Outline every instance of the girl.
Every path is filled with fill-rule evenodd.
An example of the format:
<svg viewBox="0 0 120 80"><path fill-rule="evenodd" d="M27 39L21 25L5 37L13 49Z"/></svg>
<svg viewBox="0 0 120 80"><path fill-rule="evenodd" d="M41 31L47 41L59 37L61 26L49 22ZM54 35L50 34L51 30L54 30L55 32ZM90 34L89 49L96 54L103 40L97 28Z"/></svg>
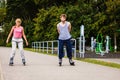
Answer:
<svg viewBox="0 0 120 80"><path fill-rule="evenodd" d="M10 32L6 41L6 43L8 43L11 36L12 36L12 52L10 56L10 60L9 65L12 66L13 66L14 62L13 64L13 60L15 55L16 46L17 44L20 51L22 59L23 65L27 64L26 63L23 49L23 41L22 36L24 38L27 46L28 46L28 42L26 38L26 36L24 32L24 29L21 25L22 22L20 18L17 18L15 21L16 25L15 23L15 26L13 26ZM13 37L12 35L13 33Z"/></svg>
<svg viewBox="0 0 120 80"><path fill-rule="evenodd" d="M59 39L58 37L59 41L59 64L61 67L62 63L62 59L64 56L64 51L63 53L64 45L66 45L67 52L67 56L69 59L70 66L71 65L75 65L73 61L72 60L72 50L71 39L70 41L71 37L70 33L71 29L71 25L70 22L66 21L67 16L65 15L67 14L61 14L60 18L61 22L57 24L57 28L59 35Z"/></svg>

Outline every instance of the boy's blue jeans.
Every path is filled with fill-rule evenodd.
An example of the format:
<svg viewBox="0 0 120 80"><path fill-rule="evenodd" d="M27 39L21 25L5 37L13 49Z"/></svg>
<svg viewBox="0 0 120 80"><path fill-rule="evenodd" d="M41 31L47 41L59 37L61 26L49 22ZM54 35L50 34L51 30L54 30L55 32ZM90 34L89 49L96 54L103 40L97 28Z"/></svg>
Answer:
<svg viewBox="0 0 120 80"><path fill-rule="evenodd" d="M64 44L66 46L67 56L69 59L72 59L72 49L71 40L69 39L67 40L59 40L59 59L62 59L64 56Z"/></svg>

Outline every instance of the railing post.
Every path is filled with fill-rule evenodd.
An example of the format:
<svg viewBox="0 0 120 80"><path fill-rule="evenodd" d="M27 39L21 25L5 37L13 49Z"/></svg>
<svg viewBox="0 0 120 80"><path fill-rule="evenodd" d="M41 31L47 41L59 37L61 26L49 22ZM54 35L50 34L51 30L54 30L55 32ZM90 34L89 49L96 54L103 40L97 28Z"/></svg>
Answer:
<svg viewBox="0 0 120 80"><path fill-rule="evenodd" d="M75 41L74 53L74 58L76 58L76 39L74 39Z"/></svg>
<svg viewBox="0 0 120 80"><path fill-rule="evenodd" d="M39 50L39 43L37 41L37 53Z"/></svg>
<svg viewBox="0 0 120 80"><path fill-rule="evenodd" d="M59 55L59 40L57 40L58 48L57 54Z"/></svg>
<svg viewBox="0 0 120 80"><path fill-rule="evenodd" d="M33 42L32 43L32 51L34 49Z"/></svg>
<svg viewBox="0 0 120 80"><path fill-rule="evenodd" d="M39 41L39 53L40 51L40 46L41 46Z"/></svg>
<svg viewBox="0 0 120 80"><path fill-rule="evenodd" d="M53 53L54 46L53 41L52 42L52 55Z"/></svg>
<svg viewBox="0 0 120 80"><path fill-rule="evenodd" d="M48 52L48 46L49 48L48 44L49 42L47 40L47 54Z"/></svg>
<svg viewBox="0 0 120 80"><path fill-rule="evenodd" d="M43 53L44 51L44 40L43 42Z"/></svg>
<svg viewBox="0 0 120 80"><path fill-rule="evenodd" d="M35 41L34 43L34 52L35 50Z"/></svg>

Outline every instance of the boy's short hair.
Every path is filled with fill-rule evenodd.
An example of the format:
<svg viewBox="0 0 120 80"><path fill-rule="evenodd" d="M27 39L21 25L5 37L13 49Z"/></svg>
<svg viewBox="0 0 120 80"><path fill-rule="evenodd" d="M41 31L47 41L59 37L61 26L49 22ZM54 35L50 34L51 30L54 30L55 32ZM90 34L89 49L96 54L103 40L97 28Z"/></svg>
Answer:
<svg viewBox="0 0 120 80"><path fill-rule="evenodd" d="M63 17L67 18L67 15L66 14L62 14L61 13L60 18Z"/></svg>

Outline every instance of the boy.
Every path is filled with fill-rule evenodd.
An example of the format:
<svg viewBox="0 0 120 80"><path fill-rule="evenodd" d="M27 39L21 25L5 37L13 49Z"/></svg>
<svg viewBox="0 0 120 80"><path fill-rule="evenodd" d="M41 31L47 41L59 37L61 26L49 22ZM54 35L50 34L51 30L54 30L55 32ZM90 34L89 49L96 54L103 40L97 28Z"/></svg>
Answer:
<svg viewBox="0 0 120 80"><path fill-rule="evenodd" d="M70 39L71 39L70 30L71 32L71 26L70 22L66 21L67 15L65 14L61 14L60 18L61 22L57 24L57 28L59 35L59 39L58 37L59 43L59 66L63 65L62 64L62 59L64 56L64 51L63 53L64 45L66 45L67 55L67 56L69 59L69 61L70 65L74 66L75 65L73 61L72 60L72 47Z"/></svg>

